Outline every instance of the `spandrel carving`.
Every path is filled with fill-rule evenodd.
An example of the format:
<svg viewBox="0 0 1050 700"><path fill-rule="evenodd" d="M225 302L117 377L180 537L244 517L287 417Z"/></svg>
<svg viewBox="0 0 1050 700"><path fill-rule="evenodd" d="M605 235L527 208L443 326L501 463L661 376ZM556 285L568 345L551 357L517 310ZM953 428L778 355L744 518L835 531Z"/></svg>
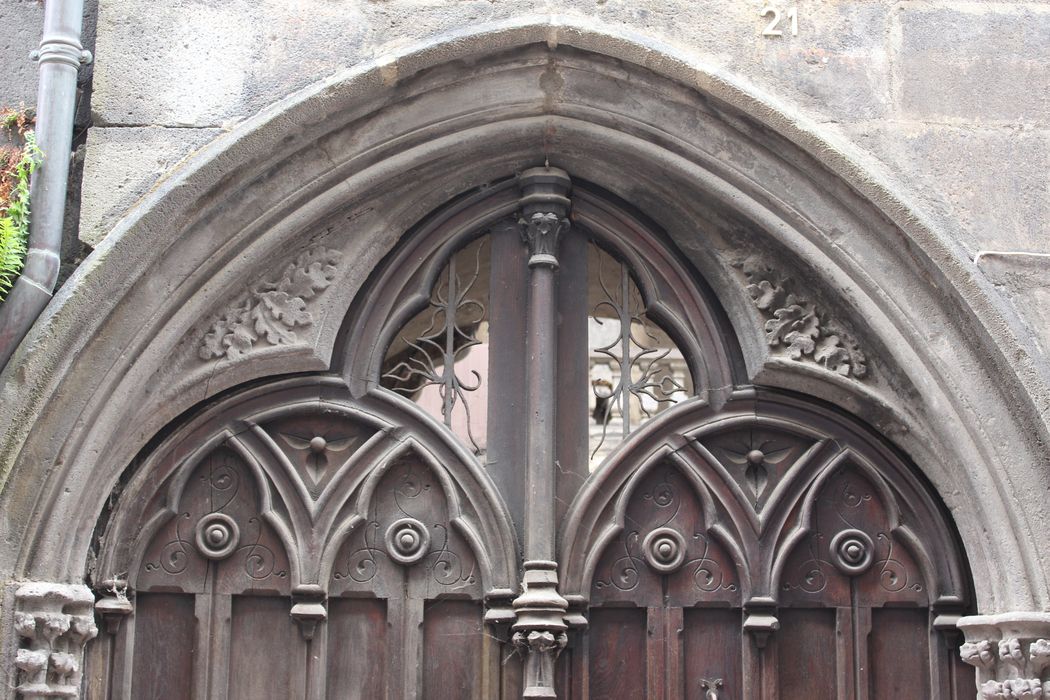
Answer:
<svg viewBox="0 0 1050 700"><path fill-rule="evenodd" d="M263 343L271 345L288 345L300 342L295 328L313 325L315 319L310 309L316 297L329 287L336 277L338 265L342 256L341 252L321 246L313 246L302 252L275 277L262 277L249 284L247 290L228 303L224 311L213 320L204 335L198 349L199 358L206 361L223 359L236 360Z"/></svg>
<svg viewBox="0 0 1050 700"><path fill-rule="evenodd" d="M830 317L827 311L808 298L802 285L756 257L750 257L734 264L744 278L746 290L752 302L767 320L764 325L766 341L769 346L795 360L810 361L842 376L863 379L868 375L868 359L857 340L840 321Z"/></svg>

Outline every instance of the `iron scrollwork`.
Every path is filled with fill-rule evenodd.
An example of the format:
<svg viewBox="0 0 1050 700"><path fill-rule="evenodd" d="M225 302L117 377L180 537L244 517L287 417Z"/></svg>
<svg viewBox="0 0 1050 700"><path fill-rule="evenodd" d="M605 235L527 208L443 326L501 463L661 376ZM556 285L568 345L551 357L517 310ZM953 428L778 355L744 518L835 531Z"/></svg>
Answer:
<svg viewBox="0 0 1050 700"><path fill-rule="evenodd" d="M460 276L458 255L451 258L432 294L429 304L430 314L426 328L415 338L401 337L409 349L382 373L383 385L400 394L411 397L416 396L428 386L437 386L441 401L441 415L445 425L452 429L454 408L460 403L465 414L467 436L475 452L480 452L481 448L472 425L470 402L466 400L466 393L478 391L482 382L482 376L475 370L470 371L470 379L462 377L456 372L456 364L474 347L481 344L476 332L487 312L485 304L471 293L481 276L483 250L487 247L483 240L474 251L473 269Z"/></svg>
<svg viewBox="0 0 1050 700"><path fill-rule="evenodd" d="M603 325L602 314L619 324L619 334L608 343L593 349L596 354L606 357L616 368L617 377L615 383L602 378L592 381L592 389L597 401L595 418L602 426L601 436L591 450L592 460L605 442L614 407L622 419L622 437L626 438L632 429L631 402L632 396L645 418L651 418L654 412L647 407L645 398L659 405L673 404L686 388L660 364L671 354L671 348L660 349L656 346L659 339L650 329L650 322L646 317L642 302L627 265L622 262L615 262L614 280L607 280L606 268L608 255L598 249L599 261L597 279L603 298L595 305L592 314L596 324Z"/></svg>

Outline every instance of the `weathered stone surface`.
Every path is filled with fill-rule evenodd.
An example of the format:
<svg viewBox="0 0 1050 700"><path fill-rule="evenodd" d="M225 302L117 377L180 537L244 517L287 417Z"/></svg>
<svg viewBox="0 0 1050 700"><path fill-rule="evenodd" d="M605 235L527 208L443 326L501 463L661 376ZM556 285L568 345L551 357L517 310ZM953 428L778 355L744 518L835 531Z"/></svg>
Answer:
<svg viewBox="0 0 1050 700"><path fill-rule="evenodd" d="M980 122L1003 121L1012 123L1028 121L1046 124L1050 118L1050 7L1044 3L904 3L899 15L900 51L898 62L901 108L905 116L922 119L945 119Z"/></svg>
<svg viewBox="0 0 1050 700"><path fill-rule="evenodd" d="M33 107L36 101L37 83L37 65L30 60L30 54L37 46L40 39L43 16L43 4L33 0L6 0L0 4L0 107L18 107L23 104L27 107Z"/></svg>
<svg viewBox="0 0 1050 700"><path fill-rule="evenodd" d="M216 129L204 129L147 127L143 128L95 128L91 130L88 141L81 203L80 240L91 246L97 245L125 211L148 191L181 160L221 132Z"/></svg>
<svg viewBox="0 0 1050 700"><path fill-rule="evenodd" d="M889 62L885 44L893 8L879 3L842 1L800 8L797 36L792 35L787 3L775 4L782 12L779 38L761 35L772 18L759 16L760 3L723 2L601 1L548 2L526 8L509 0L396 0L385 2L342 0L290 4L237 2L220 5L192 0L183 0L160 7L142 0L121 0L101 7L94 106L99 123L212 126L239 120L298 89L355 64L437 36L534 13L545 13L638 33L701 57L705 64L742 73L772 94L779 94L830 118L872 118L882 115L888 106Z"/></svg>
<svg viewBox="0 0 1050 700"><path fill-rule="evenodd" d="M1036 343L1045 356L1050 357L1050 254L1035 254L1000 252L981 252L975 261L978 267L1000 292L1013 304L1021 318L1025 320Z"/></svg>
<svg viewBox="0 0 1050 700"><path fill-rule="evenodd" d="M1031 128L1020 124L1011 128L892 122L843 125L843 129L862 146L887 165L889 169L923 204L929 213L937 217L952 231L971 258L982 249L1050 252L1047 223L1050 219L1050 130Z"/></svg>

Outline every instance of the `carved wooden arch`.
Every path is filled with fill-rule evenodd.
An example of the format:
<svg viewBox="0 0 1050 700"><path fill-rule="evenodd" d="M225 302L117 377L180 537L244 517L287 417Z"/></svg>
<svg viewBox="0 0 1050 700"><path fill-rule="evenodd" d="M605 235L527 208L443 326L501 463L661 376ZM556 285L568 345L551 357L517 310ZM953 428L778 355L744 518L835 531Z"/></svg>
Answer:
<svg viewBox="0 0 1050 700"><path fill-rule="evenodd" d="M938 501L908 463L870 429L832 409L799 396L759 388L737 391L720 411L698 401L681 404L645 426L621 446L583 487L566 515L566 526L561 542L562 580L567 594L582 603L588 601L597 563L610 542L625 531L624 514L642 476L660 462L671 462L687 479L702 503L705 529L723 543L737 567L746 604L774 607L780 603L787 560L809 536L820 535L814 523L815 502L825 496L826 483L845 470L855 469L871 482L885 511L887 531L866 533L874 544L880 536L892 537L909 552L926 584L921 604L942 609L962 609L970 599L970 583L961 563L965 561L951 522ZM749 435L752 441L761 433L774 433L799 442L793 449L777 445L774 453L792 449L789 463L770 466L756 446L736 453L735 463L706 445L732 435ZM762 506L757 509L749 502L739 473L750 467L775 472L766 476Z"/></svg>
<svg viewBox="0 0 1050 700"><path fill-rule="evenodd" d="M460 445L403 408L381 397L358 401L350 398L343 383L336 377L307 376L270 382L234 393L208 406L168 437L134 470L102 535L95 581L117 582L136 590L148 545L184 511L181 500L191 477L210 454L223 447L239 455L258 493L255 506L284 549L289 565L287 590L316 589L319 595L326 593L338 551L349 536L364 523L377 485L399 458L410 456L420 461L438 480L451 523L476 555L484 590L504 591L513 586L517 575L516 537L501 498L486 475ZM308 414L318 414L362 428L356 440L329 437L326 445L311 436L279 436L273 426ZM312 483L303 469L291 465L288 449L309 460L311 453L336 456L324 481ZM279 438L295 443L291 448L277 446ZM189 550L195 545L183 534Z"/></svg>

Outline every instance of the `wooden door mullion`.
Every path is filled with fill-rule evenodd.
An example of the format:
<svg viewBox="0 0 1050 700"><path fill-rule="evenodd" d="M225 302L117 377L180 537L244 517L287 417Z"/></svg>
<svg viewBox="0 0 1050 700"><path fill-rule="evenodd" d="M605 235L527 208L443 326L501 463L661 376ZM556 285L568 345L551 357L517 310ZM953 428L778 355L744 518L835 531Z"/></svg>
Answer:
<svg viewBox="0 0 1050 700"><path fill-rule="evenodd" d="M684 621L682 608L661 606L647 608L647 697L651 700L683 700L684 680L682 673L682 652L681 633Z"/></svg>

